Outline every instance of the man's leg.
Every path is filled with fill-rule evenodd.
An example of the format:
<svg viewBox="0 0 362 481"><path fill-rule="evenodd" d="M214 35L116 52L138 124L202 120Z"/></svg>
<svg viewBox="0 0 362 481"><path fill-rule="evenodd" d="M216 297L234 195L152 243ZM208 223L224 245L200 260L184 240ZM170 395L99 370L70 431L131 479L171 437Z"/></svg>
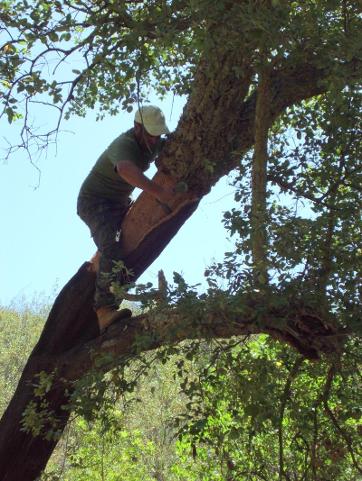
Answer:
<svg viewBox="0 0 362 481"><path fill-rule="evenodd" d="M100 252L99 263L99 269L97 273L95 300L94 305L96 309L103 306L107 306L111 308L116 309L118 305L110 289L112 282L118 282L123 283L127 280L124 269L120 266L117 269L117 263L122 264L123 255L121 237L119 236L121 219L117 217L107 216L107 223L99 228L93 235L94 240Z"/></svg>
<svg viewBox="0 0 362 481"><path fill-rule="evenodd" d="M97 202L80 199L78 202L78 213L82 219L86 222L90 229L91 233L100 253L99 269L97 273L95 300L94 306L97 313L99 325L101 332L112 323L124 314L130 315L130 310L121 311L117 311L118 305L110 288L112 281L125 282L124 270L115 273L115 262L122 260L122 238L120 228L121 223L129 207L106 201L101 201Z"/></svg>

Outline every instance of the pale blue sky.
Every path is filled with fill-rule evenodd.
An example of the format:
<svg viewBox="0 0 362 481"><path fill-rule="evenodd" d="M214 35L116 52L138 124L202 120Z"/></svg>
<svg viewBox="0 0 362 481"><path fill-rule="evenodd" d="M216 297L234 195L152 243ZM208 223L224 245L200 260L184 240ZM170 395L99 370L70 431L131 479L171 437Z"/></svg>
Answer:
<svg viewBox="0 0 362 481"><path fill-rule="evenodd" d="M0 304L6 305L16 298L26 296L29 300L35 293L42 292L52 296L55 288L60 289L85 261L93 255L95 248L87 228L76 214L76 200L81 183L100 154L115 137L132 126L134 114L125 113L97 122L95 113L91 111L86 118L74 118L62 124L62 129L68 131L60 135L56 149L51 146L46 157L42 157L38 164L41 171L40 186L34 189L38 182L38 173L22 150L4 163L0 162L0 182L1 202L0 207L1 227L0 250ZM172 280L172 271L181 272L190 283L202 282L204 268L215 258L221 261L223 252L231 249L221 222L222 212L229 208L233 201L232 189L228 185L227 179L223 179L202 202L198 210L186 224L161 255L138 281L156 283L158 269L163 268L167 278ZM176 99L173 106L170 99L163 102L151 100L163 109L170 129L175 129L183 106L183 99ZM0 138L1 158L5 147L4 137L12 138L17 126L9 127L4 118L0 122ZM44 125L49 121L40 111L35 119L37 124ZM151 168L146 175L153 174Z"/></svg>

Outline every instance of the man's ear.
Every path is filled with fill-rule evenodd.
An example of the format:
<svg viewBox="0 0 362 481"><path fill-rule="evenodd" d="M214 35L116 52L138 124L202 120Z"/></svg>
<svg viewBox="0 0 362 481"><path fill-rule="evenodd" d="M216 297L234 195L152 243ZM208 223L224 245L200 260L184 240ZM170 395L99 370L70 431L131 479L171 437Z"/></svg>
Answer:
<svg viewBox="0 0 362 481"><path fill-rule="evenodd" d="M143 125L137 122L135 122L134 125L134 131L136 136L138 140L141 140L146 132Z"/></svg>

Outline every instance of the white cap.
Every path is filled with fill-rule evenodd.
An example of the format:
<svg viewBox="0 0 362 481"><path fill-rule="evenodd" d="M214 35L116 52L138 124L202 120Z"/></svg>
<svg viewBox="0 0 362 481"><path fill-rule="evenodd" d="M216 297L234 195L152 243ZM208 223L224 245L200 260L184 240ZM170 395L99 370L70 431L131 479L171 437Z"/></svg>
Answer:
<svg viewBox="0 0 362 481"><path fill-rule="evenodd" d="M138 123L142 124L148 133L153 136L158 136L163 134L167 134L170 132L166 124L165 118L163 113L158 107L150 105L143 106L138 110L136 111L134 120Z"/></svg>

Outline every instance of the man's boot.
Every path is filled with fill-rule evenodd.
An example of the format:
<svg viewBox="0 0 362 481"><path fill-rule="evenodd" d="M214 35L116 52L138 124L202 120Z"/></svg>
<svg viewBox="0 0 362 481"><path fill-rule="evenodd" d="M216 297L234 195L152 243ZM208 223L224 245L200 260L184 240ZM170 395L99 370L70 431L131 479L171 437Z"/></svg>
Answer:
<svg viewBox="0 0 362 481"><path fill-rule="evenodd" d="M108 327L116 322L121 320L132 316L132 311L126 308L124 309L116 310L113 308L106 306L102 306L96 310L98 320L98 324L100 332L102 335Z"/></svg>

